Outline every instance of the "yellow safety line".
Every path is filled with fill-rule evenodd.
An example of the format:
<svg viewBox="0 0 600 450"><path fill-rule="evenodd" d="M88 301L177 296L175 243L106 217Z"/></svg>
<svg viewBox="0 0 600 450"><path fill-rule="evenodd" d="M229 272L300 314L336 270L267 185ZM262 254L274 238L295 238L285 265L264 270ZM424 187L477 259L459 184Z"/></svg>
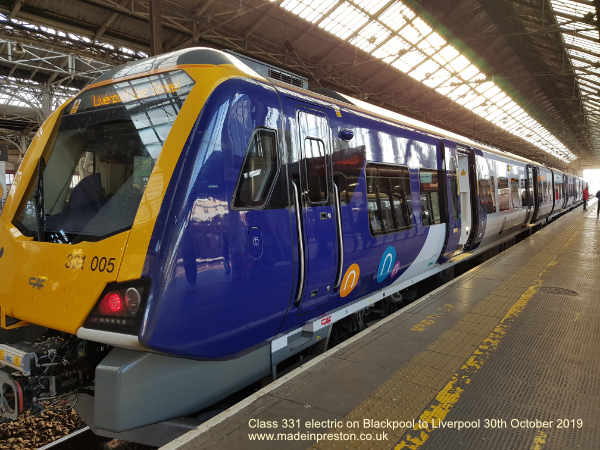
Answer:
<svg viewBox="0 0 600 450"><path fill-rule="evenodd" d="M443 317L444 313L448 313L452 311L455 307L454 305L450 304L446 304L437 308L437 313L430 314L424 319L417 323L411 327L411 331L419 332L423 332L427 328L435 324L437 319Z"/></svg>
<svg viewBox="0 0 600 450"><path fill-rule="evenodd" d="M557 264L558 252L544 267L533 284L529 286L485 339L479 345L467 360L452 377L431 403L423 411L411 431L406 432L402 440L395 446L395 450L406 449L415 450L422 446L429 438L433 430L432 424L438 424L443 421L451 410L458 402L467 385L471 383L472 377L483 365L497 348L515 319L523 310L542 285L542 277L544 273ZM561 247L566 247L576 235L575 232Z"/></svg>
<svg viewBox="0 0 600 450"><path fill-rule="evenodd" d="M530 450L541 450L546 442L547 437L547 433L541 430L538 430L531 445Z"/></svg>

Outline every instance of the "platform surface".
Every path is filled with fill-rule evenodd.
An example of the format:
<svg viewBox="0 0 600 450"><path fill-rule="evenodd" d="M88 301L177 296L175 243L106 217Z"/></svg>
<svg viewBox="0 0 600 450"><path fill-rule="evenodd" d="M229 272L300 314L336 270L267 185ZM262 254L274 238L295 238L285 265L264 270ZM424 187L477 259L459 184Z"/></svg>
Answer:
<svg viewBox="0 0 600 450"><path fill-rule="evenodd" d="M600 226L593 207L585 212L579 207L526 239L414 303L261 390L242 403L164 447L188 449L345 449L350 448L379 449L593 449L600 448Z"/></svg>

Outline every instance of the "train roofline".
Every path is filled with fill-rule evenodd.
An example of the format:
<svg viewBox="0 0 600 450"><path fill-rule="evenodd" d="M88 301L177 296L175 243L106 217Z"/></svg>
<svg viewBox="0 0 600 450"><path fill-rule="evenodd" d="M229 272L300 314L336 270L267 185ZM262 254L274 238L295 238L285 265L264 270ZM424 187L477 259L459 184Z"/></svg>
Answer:
<svg viewBox="0 0 600 450"><path fill-rule="evenodd" d="M415 131L425 133L437 139L446 139L461 145L481 150L527 164L535 165L555 170L543 164L475 140L459 134L364 101L339 92L334 92L338 98L332 97L308 90L272 79L267 79L258 73L234 55L214 48L206 47L191 47L152 57L127 63L111 69L85 87L84 89L126 78L138 77L150 72L169 70L190 65L218 65L231 64L250 79L258 80L268 83L280 91L289 91L309 96L314 99L324 101L335 106L347 108L356 112L370 115L388 121L396 125L401 125ZM348 100L343 101L339 97Z"/></svg>
<svg viewBox="0 0 600 450"><path fill-rule="evenodd" d="M549 168L547 169L555 170L543 164L515 154L508 151L502 150L464 136L401 114L361 100L339 92L334 92L348 100L347 103L336 98L332 97L274 80L269 79L269 82L275 86L279 91L289 91L309 96L315 99L325 101L339 107L343 107L361 113L389 121L395 125L400 125L407 127L413 131L424 132L433 137L439 139L446 139L465 146L481 150L524 163Z"/></svg>

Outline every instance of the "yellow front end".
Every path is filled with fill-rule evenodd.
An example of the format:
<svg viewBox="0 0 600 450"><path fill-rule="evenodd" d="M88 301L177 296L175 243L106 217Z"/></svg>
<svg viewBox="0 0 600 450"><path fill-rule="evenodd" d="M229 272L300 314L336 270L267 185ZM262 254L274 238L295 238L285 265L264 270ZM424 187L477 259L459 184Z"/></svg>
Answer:
<svg viewBox="0 0 600 450"><path fill-rule="evenodd" d="M49 158L48 144L53 138L61 112L66 108L73 108L73 101L67 103L49 117L36 134L18 171L0 218L0 306L2 314L31 323L74 334L83 323L109 283L140 279L155 221L179 156L205 101L216 86L228 78L245 75L232 65L191 65L171 68L184 71L195 82L173 124L148 178L131 228L96 241L85 241L74 243L41 242L33 236L26 236L13 223L32 179L37 174L40 157ZM145 77L149 74L139 74L135 78ZM88 86L84 92L98 86Z"/></svg>

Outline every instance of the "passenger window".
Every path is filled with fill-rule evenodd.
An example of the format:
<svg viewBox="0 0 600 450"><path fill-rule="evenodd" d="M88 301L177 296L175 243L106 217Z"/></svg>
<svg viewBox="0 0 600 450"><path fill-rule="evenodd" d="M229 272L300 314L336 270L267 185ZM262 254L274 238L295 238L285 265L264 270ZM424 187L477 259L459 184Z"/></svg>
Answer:
<svg viewBox="0 0 600 450"><path fill-rule="evenodd" d="M542 201L545 203L551 201L552 201L552 192L551 183L547 180L547 176L546 175L542 175Z"/></svg>
<svg viewBox="0 0 600 450"><path fill-rule="evenodd" d="M520 186L519 179L515 178L511 178L510 181L511 198L512 208L519 208L523 205L521 205Z"/></svg>
<svg viewBox="0 0 600 450"><path fill-rule="evenodd" d="M412 209L410 201L411 195L408 167L368 163L366 167L368 213L371 232L374 235L389 233L412 227Z"/></svg>
<svg viewBox="0 0 600 450"><path fill-rule="evenodd" d="M510 191L509 187L508 178L503 176L498 176L498 202L499 210L502 211L510 209L509 198Z"/></svg>
<svg viewBox="0 0 600 450"><path fill-rule="evenodd" d="M327 175L325 152L325 146L322 140L314 138L306 138L304 142L304 173L308 190L308 196L311 204L319 204L327 202L328 196Z"/></svg>
<svg viewBox="0 0 600 450"><path fill-rule="evenodd" d="M476 161L477 166L478 186L480 201L486 212L491 213L496 212L494 189L494 177L489 175L490 173L487 161L482 156L477 156Z"/></svg>
<svg viewBox="0 0 600 450"><path fill-rule="evenodd" d="M419 174L420 188L420 198L422 210L422 224L425 225L441 224L440 203L438 175L436 170L421 169Z"/></svg>
<svg viewBox="0 0 600 450"><path fill-rule="evenodd" d="M241 208L255 208L263 206L267 198L277 171L276 135L273 130L259 129L254 134L251 139L247 152L243 167L241 171L234 199L234 207Z"/></svg>

